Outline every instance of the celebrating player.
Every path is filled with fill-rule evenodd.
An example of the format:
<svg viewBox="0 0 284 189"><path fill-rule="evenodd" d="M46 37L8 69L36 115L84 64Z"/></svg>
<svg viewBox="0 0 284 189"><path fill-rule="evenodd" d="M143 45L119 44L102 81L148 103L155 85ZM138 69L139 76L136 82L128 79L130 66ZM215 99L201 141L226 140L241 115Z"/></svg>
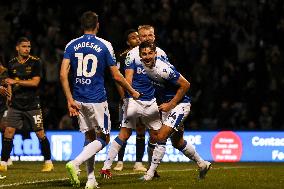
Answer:
<svg viewBox="0 0 284 189"><path fill-rule="evenodd" d="M68 162L66 166L71 182L75 186L80 186L80 180L78 179L79 167L83 162L87 161L87 168L88 180L86 184L86 188L94 188L98 187L94 173L94 155L106 146L109 141L110 124L110 119L104 84L104 71L107 66L112 74L113 78L135 98L138 98L140 94L129 85L119 71L115 63L115 59L111 43L103 39L96 36L99 28L98 16L95 12L87 11L81 16L81 26L84 31L84 35L69 42L66 46L62 63L60 75L61 81L68 105L70 116L78 116L78 120L81 132L85 133L85 146L81 153L72 161ZM68 74L70 67L73 73L73 96L71 93L68 78Z"/></svg>
<svg viewBox="0 0 284 189"><path fill-rule="evenodd" d="M139 121L138 120L136 127L136 131L137 135L136 136L136 162L134 165L133 170L136 171L140 171L144 172L148 170L143 166L142 162L143 154L144 156L145 144L145 126ZM120 72L124 72L124 69L125 65L124 65L127 53L132 49L140 44L139 36L137 31L133 29L129 29L131 30L126 31L125 36L128 47L124 52L120 53L117 59L117 64L120 68ZM125 151L126 143L124 143L124 144L119 151L118 156L118 160L117 164L114 168L114 170L118 171L122 171L123 169L123 159ZM118 90L122 99L125 97L124 90L122 90L120 86L118 86ZM120 115L119 118L122 119L122 115ZM122 114L121 108L120 110L120 114Z"/></svg>
<svg viewBox="0 0 284 189"><path fill-rule="evenodd" d="M149 160L152 156L151 152L154 147L156 142L154 137L157 133L161 126L161 123L158 108L154 94L154 89L152 84L144 70L139 55L139 47L137 46L128 52L125 62L125 74L126 80L140 93L144 95L138 100L133 99L126 95L127 99L124 99L123 110L123 118L119 135L115 138L111 145L109 149L108 155L103 167L100 173L105 178L110 178L112 175L110 171L111 166L117 154L120 149L126 142L131 135L132 131L136 127L136 123L139 121L143 123L149 130L150 134L150 139L148 145L148 150ZM141 25L138 29L139 38L141 42L145 41L149 41L154 42L155 38L154 32L154 28L149 25ZM162 59L166 59L166 55L164 51L158 48L157 51L157 56Z"/></svg>
<svg viewBox="0 0 284 189"><path fill-rule="evenodd" d="M187 157L196 162L199 168L199 178L203 179L211 166L211 163L202 159L191 144L184 140L183 137L184 130L183 123L190 111L191 104L190 103L191 99L186 94L190 87L190 83L167 61L158 57L156 47L154 43L147 41L141 43L139 47L139 53L143 65L146 72L153 82L156 90L156 96L161 104L159 105L159 109L162 113L162 120L163 124L157 136L158 144L165 144L166 140L170 138L173 146L182 152ZM154 173L165 153L165 146L161 145L157 145L154 150L151 165L147 172L142 179L146 180L152 180Z"/></svg>

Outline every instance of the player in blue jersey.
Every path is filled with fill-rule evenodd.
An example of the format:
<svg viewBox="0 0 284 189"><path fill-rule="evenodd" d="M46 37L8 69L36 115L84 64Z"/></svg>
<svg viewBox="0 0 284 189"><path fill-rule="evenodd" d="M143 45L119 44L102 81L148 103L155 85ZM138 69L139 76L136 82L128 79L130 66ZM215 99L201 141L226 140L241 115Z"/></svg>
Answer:
<svg viewBox="0 0 284 189"><path fill-rule="evenodd" d="M136 161L133 168L134 171L144 172L148 170L146 168L142 163L142 159L144 154L145 148L145 126L143 125L139 122L137 122L136 129ZM127 30L125 34L126 42L128 46L128 48L118 55L117 60L117 65L119 66L121 73L124 73L125 62L126 56L130 50L134 48L140 44L139 36L137 30L133 29L129 29L131 30ZM117 164L113 169L116 171L122 171L123 169L123 160L126 146L126 142L121 148L119 151L118 156L118 160ZM125 93L123 89L119 86L117 86L121 99L125 98ZM119 117L120 123L122 120L122 114L121 107L122 103L120 103L119 110Z"/></svg>
<svg viewBox="0 0 284 189"><path fill-rule="evenodd" d="M114 160L122 146L126 143L132 132L132 129L135 129L137 121L141 121L149 130L150 136L150 144L155 144L156 142L154 138L161 126L161 123L158 108L154 94L155 91L152 84L147 75L140 60L139 54L139 50L138 46L128 52L125 62L125 78L132 86L136 90L141 94L143 94L139 100L135 100L128 95L127 94L124 100L123 109L123 118L119 135L115 138L110 147L107 158L101 171L101 175L105 178L110 178L112 175L110 169ZM144 26L139 26L138 30L139 38L141 42L145 41L149 41L154 42L155 38L154 32L154 28L149 25L142 25ZM164 51L160 49L157 49L157 56L162 59L168 59ZM149 153L151 157L151 153Z"/></svg>
<svg viewBox="0 0 284 189"><path fill-rule="evenodd" d="M157 143L165 143L168 138L170 138L173 146L182 152L188 158L196 162L199 168L199 178L203 179L211 166L211 163L202 159L196 151L194 147L183 138L184 129L183 124L184 121L187 117L190 111L191 103L191 98L186 95L190 87L190 83L166 60L160 58L157 54L158 52L154 43L148 42L142 42L139 47L139 54L145 70L148 75L151 79L156 89L156 96L161 104L158 106L162 114L162 122L163 124L157 135ZM147 172L142 179L146 180L150 180L154 177L154 173L165 153L165 148L161 145L157 145L154 150L151 165Z"/></svg>
<svg viewBox="0 0 284 189"><path fill-rule="evenodd" d="M104 86L104 70L108 67L115 81L119 83L132 97L136 99L141 95L131 87L119 71L116 65L112 45L107 41L96 36L99 28L98 17L96 13L88 11L81 16L81 26L84 31L84 35L69 42L66 46L60 72L61 83L66 97L70 116L77 116L81 132L85 133L85 146L81 153L72 161L68 162L66 166L71 182L75 186L80 186L80 182L78 176L80 170L79 167L83 162L87 161L87 168L88 180L86 184L86 188L95 188L98 186L94 174L94 155L108 144L109 140L110 126L111 125L106 96L106 92ZM73 94L71 94L68 78L68 73L70 69L73 73Z"/></svg>

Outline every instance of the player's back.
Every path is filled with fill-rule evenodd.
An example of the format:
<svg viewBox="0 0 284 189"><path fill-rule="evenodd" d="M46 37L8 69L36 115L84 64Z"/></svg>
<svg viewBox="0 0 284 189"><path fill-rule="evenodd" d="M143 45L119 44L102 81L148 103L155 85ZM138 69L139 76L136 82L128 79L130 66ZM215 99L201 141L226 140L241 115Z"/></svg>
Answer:
<svg viewBox="0 0 284 189"><path fill-rule="evenodd" d="M65 49L64 58L70 59L71 68L73 73L73 95L74 99L81 102L90 103L98 103L102 102L106 100L106 93L104 85L104 71L106 67L113 66L115 65L115 59L112 46L109 42L94 35L89 34L85 34L78 38L71 41L67 44Z"/></svg>

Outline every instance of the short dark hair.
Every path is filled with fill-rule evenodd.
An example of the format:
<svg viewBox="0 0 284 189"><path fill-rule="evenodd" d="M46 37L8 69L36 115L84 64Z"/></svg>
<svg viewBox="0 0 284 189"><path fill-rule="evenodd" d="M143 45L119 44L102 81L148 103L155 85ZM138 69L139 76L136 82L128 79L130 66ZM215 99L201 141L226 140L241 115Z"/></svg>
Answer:
<svg viewBox="0 0 284 189"><path fill-rule="evenodd" d="M156 47L155 43L149 42L150 41L146 41L142 42L139 46L139 52L140 52L142 48L149 48L154 51L156 51Z"/></svg>
<svg viewBox="0 0 284 189"><path fill-rule="evenodd" d="M84 12L81 17L81 28L84 30L92 30L96 28L98 21L98 16L95 12L89 11L85 12Z"/></svg>
<svg viewBox="0 0 284 189"><path fill-rule="evenodd" d="M21 37L17 40L16 45L18 45L23 42L30 42L30 40L26 37Z"/></svg>
<svg viewBox="0 0 284 189"><path fill-rule="evenodd" d="M127 30L124 34L124 38L126 42L128 39L128 35L132 33L136 32L138 31L134 29L131 29Z"/></svg>

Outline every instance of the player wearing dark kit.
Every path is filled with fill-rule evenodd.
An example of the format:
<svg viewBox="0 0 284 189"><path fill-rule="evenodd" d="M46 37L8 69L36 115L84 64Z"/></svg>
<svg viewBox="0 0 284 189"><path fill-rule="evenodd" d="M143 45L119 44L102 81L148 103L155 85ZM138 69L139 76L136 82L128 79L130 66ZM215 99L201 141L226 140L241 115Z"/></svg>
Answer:
<svg viewBox="0 0 284 189"><path fill-rule="evenodd" d="M7 126L5 130L2 149L1 158L0 171L7 171L7 161L10 155L12 148L13 139L16 129L21 129L23 126L23 121L24 119L28 121L28 125L31 125L33 130L36 134L39 139L41 146L41 150L45 161L43 167L41 171L48 172L53 170L53 165L51 161L50 143L48 139L45 134L43 126L42 114L38 92L41 74L41 66L40 59L36 57L30 55L31 45L30 40L25 37L22 37L17 41L16 48L18 55L14 59L10 60L7 66L8 72L8 78L4 80L8 85L8 90L11 91L11 96L9 99L9 103L7 115Z"/></svg>
<svg viewBox="0 0 284 189"><path fill-rule="evenodd" d="M4 68L0 62L0 124L1 138L2 139L1 141L3 145L3 140L4 134L3 134L5 130L5 126L3 122L4 118L3 118L7 109L6 102L6 97L10 95L9 94L6 87L5 86L5 80L7 77L7 69L5 67ZM4 176L0 175L0 180L6 178L6 176ZM7 165L9 165L9 161L11 165L12 163L11 159L8 159L8 161Z"/></svg>

